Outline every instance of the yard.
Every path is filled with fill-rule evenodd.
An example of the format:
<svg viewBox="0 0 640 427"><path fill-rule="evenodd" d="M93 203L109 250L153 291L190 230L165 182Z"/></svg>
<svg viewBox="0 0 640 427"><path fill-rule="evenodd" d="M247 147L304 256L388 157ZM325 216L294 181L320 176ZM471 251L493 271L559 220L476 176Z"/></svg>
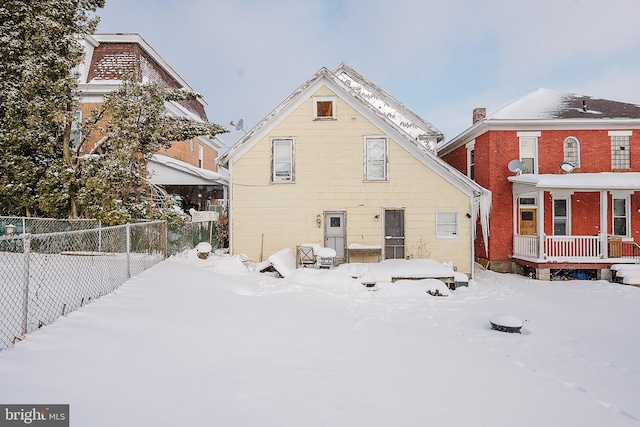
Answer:
<svg viewBox="0 0 640 427"><path fill-rule="evenodd" d="M475 279L444 297L430 296L419 282L380 282L373 288L364 287L346 274L354 266L329 270L299 269L283 279L247 271L237 257L217 256L202 260L189 250L162 262L126 282L119 289L31 334L11 349L0 352L0 403L70 403L71 426L463 426L637 426L640 419L640 336L634 328L640 323L640 289L601 281L568 281L548 282L478 270ZM514 315L525 322L520 335L491 330L488 318L496 314Z"/></svg>

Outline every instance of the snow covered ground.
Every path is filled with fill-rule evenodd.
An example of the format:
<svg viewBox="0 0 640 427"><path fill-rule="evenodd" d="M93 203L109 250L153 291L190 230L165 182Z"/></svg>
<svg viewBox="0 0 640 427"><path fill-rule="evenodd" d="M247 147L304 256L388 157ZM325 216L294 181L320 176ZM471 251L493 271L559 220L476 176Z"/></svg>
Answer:
<svg viewBox="0 0 640 427"><path fill-rule="evenodd" d="M344 268L329 270L297 269L282 280L264 274L248 273L237 257L211 257L202 261L191 251L164 261L126 282L118 290L33 333L13 348L0 352L0 403L70 403L71 426L472 426L639 426L640 416L640 289L601 281L544 282L479 270L468 288L459 288L443 298L426 294L424 284L413 282L381 283L371 290L352 280ZM500 314L515 316L525 322L520 335L490 330L489 317Z"/></svg>

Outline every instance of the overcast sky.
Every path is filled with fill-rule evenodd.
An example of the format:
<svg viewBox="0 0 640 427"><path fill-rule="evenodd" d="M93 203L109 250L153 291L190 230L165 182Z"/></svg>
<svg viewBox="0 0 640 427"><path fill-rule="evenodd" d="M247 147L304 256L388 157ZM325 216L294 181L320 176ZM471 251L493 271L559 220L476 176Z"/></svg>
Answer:
<svg viewBox="0 0 640 427"><path fill-rule="evenodd" d="M488 114L540 87L640 104L640 0L227 0L107 0L105 8L100 10L99 33L138 33L206 100L209 120L227 127L233 131L220 137L229 147L243 135L228 124L243 117L247 130L252 127L323 66L331 69L343 61L443 131L448 141L470 126L473 107L487 107Z"/></svg>

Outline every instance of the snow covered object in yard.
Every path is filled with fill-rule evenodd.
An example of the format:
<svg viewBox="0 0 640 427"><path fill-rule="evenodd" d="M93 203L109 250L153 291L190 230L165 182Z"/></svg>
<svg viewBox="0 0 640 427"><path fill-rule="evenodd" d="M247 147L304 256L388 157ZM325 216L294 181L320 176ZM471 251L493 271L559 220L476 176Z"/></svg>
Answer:
<svg viewBox="0 0 640 427"><path fill-rule="evenodd" d="M380 292L391 297L423 297L425 293L434 296L450 296L450 291L447 285L439 279L422 279L418 280L402 279L394 282L382 282L377 284L378 292Z"/></svg>
<svg viewBox="0 0 640 427"><path fill-rule="evenodd" d="M492 329L497 330L503 332L516 333L520 333L523 323L521 320L514 316L501 314L502 315L495 315L489 318L490 324L491 322Z"/></svg>
<svg viewBox="0 0 640 427"><path fill-rule="evenodd" d="M456 272L450 263L441 263L435 260L429 259L415 259L411 260L397 259L388 259L377 263L362 263L344 264L339 267L348 271L351 276L356 278L364 284L374 284L378 282L390 282L405 279L425 279L430 278L441 279L449 283L453 283L457 279L462 281L466 278L468 283L468 277L461 273Z"/></svg>
<svg viewBox="0 0 640 427"><path fill-rule="evenodd" d="M212 249L211 245L207 242L201 242L195 247L198 258L204 259L208 258L209 254L210 254Z"/></svg>
<svg viewBox="0 0 640 427"><path fill-rule="evenodd" d="M268 260L278 272L282 277L286 277L293 272L296 268L296 260L294 255L290 248L285 248L275 253L268 257Z"/></svg>

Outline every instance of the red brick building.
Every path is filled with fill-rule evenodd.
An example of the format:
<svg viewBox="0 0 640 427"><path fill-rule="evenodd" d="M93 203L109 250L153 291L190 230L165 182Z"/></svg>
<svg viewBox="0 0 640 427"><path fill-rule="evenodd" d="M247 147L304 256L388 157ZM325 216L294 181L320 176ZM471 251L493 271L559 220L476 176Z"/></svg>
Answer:
<svg viewBox="0 0 640 427"><path fill-rule="evenodd" d="M78 119L90 117L91 111L104 101L104 95L118 89L121 80L125 74L134 74L141 83L148 81L161 84L174 88L183 88L190 91L194 91L170 65L138 34L95 34L84 38L85 58L78 70L79 74L80 105L76 115ZM220 139L201 136L190 140L175 141L171 148L159 152L147 163L151 174L151 183L160 187L170 194L180 195L185 209L207 210L210 205L221 204L226 198L228 180L217 172L216 159L219 151L224 145ZM206 104L203 99L189 101L171 102L166 105L168 114L196 121L208 121L205 110Z"/></svg>
<svg viewBox="0 0 640 427"><path fill-rule="evenodd" d="M486 110L481 108L474 110L472 126L456 137L440 145L437 152L444 160L493 193L489 241L483 243L481 235L475 239L477 260L493 270L531 273L542 279L577 271L600 278L609 278L611 264L637 262L640 258L640 112L640 106L544 89L539 89L486 117Z"/></svg>

